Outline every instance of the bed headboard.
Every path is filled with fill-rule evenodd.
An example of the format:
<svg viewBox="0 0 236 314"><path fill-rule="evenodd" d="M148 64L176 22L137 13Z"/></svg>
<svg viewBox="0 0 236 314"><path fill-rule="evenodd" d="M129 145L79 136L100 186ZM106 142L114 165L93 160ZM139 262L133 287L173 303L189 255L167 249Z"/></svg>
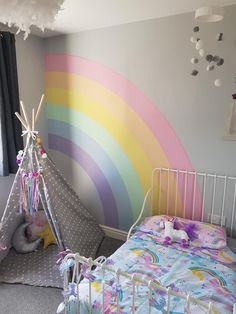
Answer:
<svg viewBox="0 0 236 314"><path fill-rule="evenodd" d="M193 220L197 220L220 225L225 227L229 237L236 238L236 177L184 170L165 168L156 168L152 170L150 188L146 194L141 211L138 218L134 224L130 229L128 236L129 237L133 228L139 223L143 216L164 214L182 217Z"/></svg>

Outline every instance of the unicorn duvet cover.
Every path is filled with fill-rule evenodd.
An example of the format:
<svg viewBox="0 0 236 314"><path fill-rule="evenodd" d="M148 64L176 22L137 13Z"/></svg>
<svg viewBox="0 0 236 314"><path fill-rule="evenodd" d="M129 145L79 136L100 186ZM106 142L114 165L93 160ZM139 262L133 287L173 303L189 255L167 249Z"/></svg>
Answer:
<svg viewBox="0 0 236 314"><path fill-rule="evenodd" d="M214 306L213 313L226 314L233 312L233 304L236 303L236 255L227 247L221 250L196 247L191 247L183 248L177 243L167 246L163 245L153 233L144 231L140 229L119 249L105 262L116 270L119 269L132 275L134 274L142 278L146 281L153 280L165 287L169 287L174 290L183 293L189 294L197 299L208 302L213 302ZM105 288L104 301L102 295L102 277L101 270L95 270L90 277L83 279L79 285L80 305L80 313L102 313L102 302L104 302L105 314L115 313L128 314L132 313L132 300L133 288L131 283L125 278L121 276L118 284L116 277L109 273L105 273ZM135 290L135 313L142 314L149 313L149 302L151 305L151 313L167 313L167 297L166 293L153 289L152 295L148 297L148 289L146 285L139 284ZM191 305L191 308L186 308L186 301L177 297L171 296L170 313L174 314L187 313L208 313L207 308L196 304ZM91 300L92 308L89 308L89 280L91 284ZM76 313L75 307L71 306L69 313ZM117 301L119 305L119 311L117 311Z"/></svg>

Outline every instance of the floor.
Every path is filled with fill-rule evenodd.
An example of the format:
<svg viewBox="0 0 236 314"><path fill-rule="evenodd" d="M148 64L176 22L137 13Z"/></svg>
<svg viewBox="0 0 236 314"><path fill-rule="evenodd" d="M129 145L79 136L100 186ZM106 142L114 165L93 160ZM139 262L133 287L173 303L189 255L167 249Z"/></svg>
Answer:
<svg viewBox="0 0 236 314"><path fill-rule="evenodd" d="M52 314L56 313L57 307L62 300L62 290L56 288L52 288L36 287L18 284L0 284L0 313L3 314Z"/></svg>
<svg viewBox="0 0 236 314"><path fill-rule="evenodd" d="M56 288L52 288L36 287L18 284L0 284L0 314L52 314L56 313L56 309L59 304L63 299L62 294L62 290ZM119 248L124 242L117 240L111 238L105 237L98 251L97 256L109 256Z"/></svg>

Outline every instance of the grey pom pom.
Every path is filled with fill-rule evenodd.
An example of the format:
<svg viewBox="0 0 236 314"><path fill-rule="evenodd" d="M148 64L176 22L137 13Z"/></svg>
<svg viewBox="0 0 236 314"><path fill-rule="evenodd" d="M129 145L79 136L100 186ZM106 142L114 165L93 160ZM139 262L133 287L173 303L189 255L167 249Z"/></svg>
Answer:
<svg viewBox="0 0 236 314"><path fill-rule="evenodd" d="M193 70L191 74L193 76L197 76L198 72L197 70Z"/></svg>
<svg viewBox="0 0 236 314"><path fill-rule="evenodd" d="M220 61L220 57L218 56L213 56L212 62L213 61L217 63Z"/></svg>
<svg viewBox="0 0 236 314"><path fill-rule="evenodd" d="M191 63L193 64L197 64L199 62L198 58L193 57L192 59L191 57Z"/></svg>
<svg viewBox="0 0 236 314"><path fill-rule="evenodd" d="M194 32L199 32L199 26L195 26L193 29Z"/></svg>
<svg viewBox="0 0 236 314"><path fill-rule="evenodd" d="M208 64L207 68L205 69L208 71L213 71L215 66L213 65L215 64Z"/></svg>
<svg viewBox="0 0 236 314"><path fill-rule="evenodd" d="M210 62L213 60L213 56L210 54L209 53L206 57L206 59L209 63Z"/></svg>
<svg viewBox="0 0 236 314"><path fill-rule="evenodd" d="M222 41L223 39L223 33L218 33L216 37L217 42L218 41Z"/></svg>
<svg viewBox="0 0 236 314"><path fill-rule="evenodd" d="M217 62L217 66L220 66L224 64L224 59L223 58L219 58L221 59Z"/></svg>

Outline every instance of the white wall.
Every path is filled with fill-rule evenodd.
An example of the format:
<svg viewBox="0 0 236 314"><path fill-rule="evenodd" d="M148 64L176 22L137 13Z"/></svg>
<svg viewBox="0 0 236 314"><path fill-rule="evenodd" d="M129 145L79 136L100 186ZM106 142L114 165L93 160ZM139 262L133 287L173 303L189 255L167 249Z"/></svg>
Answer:
<svg viewBox="0 0 236 314"><path fill-rule="evenodd" d="M195 169L236 175L235 159L236 153L236 147L235 142L227 142L222 139L224 131L228 105L231 100L231 95L236 89L233 78L236 74L236 37L235 33L236 21L236 6L226 8L225 19L219 23L201 25L201 36L205 42L210 52L222 55L225 59L225 65L216 71L223 80L223 86L218 89L213 86L213 79L216 72L212 73L205 72L205 64L199 65L200 75L194 79L190 74L192 67L189 59L196 53L189 40L194 24L193 14L186 14L107 28L70 35L51 38L45 40L31 35L25 42L21 36L16 36L16 42L20 98L24 101L27 108L31 108L37 104L44 89L44 45L46 41L46 52L51 53L62 53L78 55L103 64L126 77L156 104L158 108L168 120L185 149ZM0 207L3 206L11 178L0 178ZM39 123L39 130L44 143L47 147L47 128L42 114ZM218 47L213 39L218 31L224 31L224 40ZM61 169L67 176L68 163Z"/></svg>
<svg viewBox="0 0 236 314"><path fill-rule="evenodd" d="M27 109L30 114L33 107L36 108L40 100L42 93L44 93L44 43L42 38L34 36L29 36L27 40L23 40L23 35L16 35L16 50L17 56L18 78L19 90L20 98L24 103ZM45 120L42 112L39 118L38 125L37 123L36 127L39 131L44 143L47 139L47 133L46 129Z"/></svg>
<svg viewBox="0 0 236 314"><path fill-rule="evenodd" d="M163 133L163 139L170 149L164 151L168 160L173 160L174 167L182 163L181 168L190 167L186 162L184 166L178 153L179 147L185 151L189 158L192 168L197 170L229 175L236 175L235 159L236 155L236 143L223 140L228 107L232 100L231 94L236 91L234 80L236 73L236 6L226 7L225 18L219 23L201 23L198 36L204 41L207 53L222 56L225 60L225 64L211 72L206 71L207 62L204 57L196 67L199 71L199 75L195 77L190 76L194 66L190 63L191 58L198 55L194 46L190 41L194 26L198 25L194 19L194 13L184 14L89 31L46 39L46 51L53 59L53 54L61 54L85 59L113 71L133 84L135 88L150 99L168 122L178 139L179 146L175 146L173 140L169 138L167 129L155 118L156 125ZM85 104L80 103L80 97L73 94L73 99L77 99L76 110L86 117L89 123L81 128L78 123L75 130L72 126L65 137L72 141L80 136L80 142L76 145L81 145L92 160L100 162L100 169L112 188L113 199L119 200L120 192L115 185L118 175L114 181L109 167L103 159L96 159L96 154L90 143L92 138L102 152L116 167L120 173L124 173L125 166L123 162L117 163L117 157L102 150L104 146L103 137L96 133L95 128L98 124L113 141L119 145L119 150L130 161L129 175L136 175L137 179L125 185L125 190L128 196L125 206L116 202L116 208L108 199L104 201L103 210L106 223L110 224L109 217L114 213L118 212L119 228L127 228L130 211L134 218L140 209L141 203L138 197L142 198L141 192L145 193L146 187L142 190L134 187L134 182L149 182L149 168L163 166L163 161L155 149L149 148L149 137L145 139L148 150L143 148L140 136L136 135L136 139L147 158L159 159L149 167L148 163L142 162L136 166L131 155L135 147L130 139L126 146L120 145L120 139L126 139L125 135L132 133L134 128L128 133L129 126L125 123L134 117L127 111L117 106L116 110L119 122L115 126L116 132L108 125L113 117L110 110L114 104L109 96L100 102L90 86L90 94L85 95L93 101L86 103L88 110L84 110ZM68 158L60 159L52 152L54 160L66 177L73 176L72 183L77 180L80 185L73 185L83 202L99 217L93 191L85 177L86 167L68 171L68 165L72 165L69 158L70 151L68 149ZM103 83L111 78L106 74L99 74L103 80L98 80L89 74L91 70L82 72L81 77L90 79L97 84L101 84L105 91L110 89L109 84ZM83 96L83 90L76 86L68 76L66 84L67 92L76 91ZM57 107L54 107L56 119L49 121L49 126L53 133L58 131L59 127L54 127L62 117L56 115ZM115 83L127 96L125 100L129 99L130 92L127 83L121 84ZM103 119L97 118L93 113L103 109L103 105L106 101L111 107L103 111ZM95 185L102 189L105 185L95 173L91 176ZM222 78L223 84L221 88L214 87L215 78ZM223 32L223 42L217 42L215 36L219 32ZM143 101L148 121L152 121L151 113ZM67 115L66 126L70 125L72 111ZM49 88L61 88L60 83L52 83ZM111 214L107 215L104 208L108 203ZM56 105L57 97L51 96L51 103ZM68 102L74 110L74 103L68 95ZM141 154L135 156L135 162L142 159ZM145 122L152 132L151 122ZM109 193L99 193L101 199ZM129 121L134 124L138 128L137 120ZM72 73L72 67L68 66L68 74ZM94 132L91 131L90 121L94 127ZM81 130L81 135L77 136L77 130ZM155 141L162 145L157 136ZM84 184L82 191L77 188ZM110 91L116 93L116 89L111 88ZM93 69L92 63L87 67ZM119 128L120 123L126 127ZM136 202L132 209L130 204ZM57 93L49 90L49 94ZM136 192L131 196L131 190ZM138 116L142 121L142 115Z"/></svg>
<svg viewBox="0 0 236 314"><path fill-rule="evenodd" d="M228 174L236 175L236 168L235 164L236 148L235 142L223 141L227 117L228 107L232 100L231 96L236 90L234 79L236 75L236 36L235 32L236 24L236 5L226 7L224 20L217 23L196 23L193 13L182 14L173 16L134 23L51 38L46 39L46 52L51 53L62 53L70 55L77 55L104 65L127 78L156 104L158 108L167 119L182 143L195 169ZM193 28L196 24L200 26L200 31L197 35L204 41L206 50L210 53L224 57L225 61L223 66L211 72L206 71L207 62L201 62L195 67L200 70L198 77L191 77L191 72L194 67L190 62L191 58L198 55L190 39L193 34ZM219 77L223 82L222 88L215 88L213 81ZM222 42L217 42L215 38L218 32L224 33Z"/></svg>

